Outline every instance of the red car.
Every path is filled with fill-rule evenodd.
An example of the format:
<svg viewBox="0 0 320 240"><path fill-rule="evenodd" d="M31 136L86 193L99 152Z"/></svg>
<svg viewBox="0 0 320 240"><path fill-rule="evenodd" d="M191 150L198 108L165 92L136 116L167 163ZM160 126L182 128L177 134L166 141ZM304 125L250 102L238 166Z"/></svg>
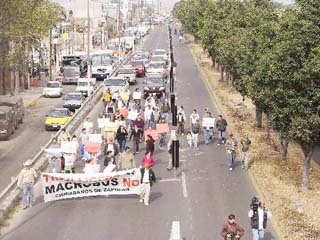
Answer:
<svg viewBox="0 0 320 240"><path fill-rule="evenodd" d="M137 60L133 60L135 61L131 61L131 65L135 70L137 78L138 77L144 77L145 75L145 66L143 62L144 61Z"/></svg>

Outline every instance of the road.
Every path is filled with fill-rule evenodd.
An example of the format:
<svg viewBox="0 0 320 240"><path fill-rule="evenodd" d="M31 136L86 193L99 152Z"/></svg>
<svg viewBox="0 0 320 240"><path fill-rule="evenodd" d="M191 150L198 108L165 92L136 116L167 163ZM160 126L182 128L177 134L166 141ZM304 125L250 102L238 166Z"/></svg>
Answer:
<svg viewBox="0 0 320 240"><path fill-rule="evenodd" d="M0 141L0 192L10 183L11 177L15 177L21 169L23 164L26 160L35 156L38 151L47 143L55 132L46 132L44 126L45 114L49 112L49 110L55 107L62 107L63 103L63 98L40 98L35 105L26 109L26 113L24 119L23 124L20 124L18 130L11 136L9 141ZM66 85L64 88L64 94L74 90L76 86L70 85Z"/></svg>
<svg viewBox="0 0 320 240"><path fill-rule="evenodd" d="M180 222L181 230L181 239L212 240L220 239L219 234L222 224L227 221L227 215L233 212L236 216L236 221L245 228L246 234L242 239L252 239L249 222L247 215L251 197L256 193L245 172L238 165L233 172L229 172L224 148L216 146L216 144L204 145L203 135L200 135L200 152L195 152L187 148L185 136L181 138L181 150L180 154L181 166L177 172L168 172L166 168L169 156L166 150L156 149L155 154L156 163L154 169L159 181L152 187L150 207L139 203L138 196L122 196L96 197L47 203L43 203L40 184L36 186L37 197L35 207L24 211L19 209L12 220L10 227L5 230L3 239L85 239L108 239L117 240L130 239L135 240L146 239L160 240L169 239L173 220ZM175 58L178 64L176 87L178 105L183 105L188 116L195 107L202 116L205 107L207 107L216 115L217 113L196 65L187 46L179 43L174 37L174 46ZM158 26L153 30L145 43L144 47L150 51L159 48L168 48L167 33L167 26ZM265 239L267 240L276 239L274 231L269 223ZM90 114L93 118L103 109L100 103ZM136 162L140 161L142 154L137 157ZM138 87L142 87L140 78ZM77 166L79 173L82 166Z"/></svg>

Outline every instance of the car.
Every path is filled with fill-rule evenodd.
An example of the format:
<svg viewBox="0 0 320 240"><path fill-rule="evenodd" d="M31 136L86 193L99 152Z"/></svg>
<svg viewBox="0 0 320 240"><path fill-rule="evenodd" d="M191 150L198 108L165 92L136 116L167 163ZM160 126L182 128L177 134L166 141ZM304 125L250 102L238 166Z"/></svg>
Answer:
<svg viewBox="0 0 320 240"><path fill-rule="evenodd" d="M52 130L59 130L59 129L64 127L65 125L70 119L72 115L72 112L67 108L54 108L46 115L45 122L45 128L47 131Z"/></svg>
<svg viewBox="0 0 320 240"><path fill-rule="evenodd" d="M123 91L129 87L128 81L125 79L121 77L110 77L104 81L104 89L106 92L109 88L112 94L113 93L117 91Z"/></svg>
<svg viewBox="0 0 320 240"><path fill-rule="evenodd" d="M161 49L158 49L154 50L154 51L152 55L153 56L161 56L167 60L168 60L168 55L166 51L167 50Z"/></svg>
<svg viewBox="0 0 320 240"><path fill-rule="evenodd" d="M94 86L96 82L96 79L94 78L80 78L78 81L76 89L76 92L78 92L82 93L85 97L89 96L93 93L94 89Z"/></svg>
<svg viewBox="0 0 320 240"><path fill-rule="evenodd" d="M136 74L134 70L133 70L131 66L124 66L124 67L119 69L117 73L117 77L121 77L125 79L127 79L128 83L132 85L136 83Z"/></svg>
<svg viewBox="0 0 320 240"><path fill-rule="evenodd" d="M162 78L167 78L167 69L166 69L164 64L162 63L158 63L150 62L150 63L147 69L146 70L147 74L151 74L154 73L160 74Z"/></svg>
<svg viewBox="0 0 320 240"><path fill-rule="evenodd" d="M148 74L144 82L144 88L143 95L144 93L144 98L146 98L151 94L155 94L159 96L161 96L164 91L165 93L166 89L166 85L165 81L160 74Z"/></svg>
<svg viewBox="0 0 320 240"><path fill-rule="evenodd" d="M150 63L160 63L166 65L167 65L167 61L166 58L165 58L162 56L152 56L150 59Z"/></svg>
<svg viewBox="0 0 320 240"><path fill-rule="evenodd" d="M84 97L82 93L78 92L69 92L64 98L64 100L63 107L69 109L71 111L75 111L75 110L80 108L81 107L83 103L85 98Z"/></svg>
<svg viewBox="0 0 320 240"><path fill-rule="evenodd" d="M18 127L18 123L22 123L25 114L25 110L23 101L22 97L18 96L11 96L9 97L0 97L0 106L5 106L10 107L13 109L15 116L15 121L16 121L15 125L16 129Z"/></svg>
<svg viewBox="0 0 320 240"><path fill-rule="evenodd" d="M144 77L145 75L145 66L143 62L144 61L138 60L133 60L131 61L131 65L135 70L136 76L140 77Z"/></svg>
<svg viewBox="0 0 320 240"><path fill-rule="evenodd" d="M112 74L113 70L113 56L110 54L106 54L108 53L104 54L95 54L91 56L92 72L91 74L92 78L96 78L96 80L103 80L105 79Z"/></svg>
<svg viewBox="0 0 320 240"><path fill-rule="evenodd" d="M43 90L42 95L45 97L61 97L63 94L63 87L61 83L62 82L56 81L49 81L46 86Z"/></svg>
<svg viewBox="0 0 320 240"><path fill-rule="evenodd" d="M6 106L0 106L0 139L3 140L8 140L9 138L14 132L16 128L15 123L16 125L16 116L14 112L13 108Z"/></svg>

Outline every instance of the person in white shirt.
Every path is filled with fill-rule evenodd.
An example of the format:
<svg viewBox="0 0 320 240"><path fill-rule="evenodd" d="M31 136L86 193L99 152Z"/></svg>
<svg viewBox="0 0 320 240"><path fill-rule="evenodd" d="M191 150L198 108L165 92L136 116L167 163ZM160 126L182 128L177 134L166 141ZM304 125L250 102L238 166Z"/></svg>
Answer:
<svg viewBox="0 0 320 240"><path fill-rule="evenodd" d="M156 178L154 172L148 163L146 163L143 168L140 168L141 179L140 180L141 187L140 200L141 204L143 201L145 205L148 206L149 204L150 191L151 189L152 184L156 182Z"/></svg>
<svg viewBox="0 0 320 240"><path fill-rule="evenodd" d="M145 110L144 113L144 118L146 125L147 123L147 127L148 129L151 125L151 116L153 111L150 105L147 105Z"/></svg>
<svg viewBox="0 0 320 240"><path fill-rule="evenodd" d="M200 118L199 114L198 114L196 109L194 109L192 114L190 116L190 121L191 125L190 123L191 127L197 122L195 121L199 120L200 122Z"/></svg>
<svg viewBox="0 0 320 240"><path fill-rule="evenodd" d="M87 174L92 174L99 173L100 171L100 165L98 164L93 163L95 162L94 159L90 158L92 159L89 159L85 165L84 169L83 170L84 173Z"/></svg>
<svg viewBox="0 0 320 240"><path fill-rule="evenodd" d="M90 119L90 117L87 117L83 124L83 128L85 128L89 134L92 133L93 123Z"/></svg>
<svg viewBox="0 0 320 240"><path fill-rule="evenodd" d="M264 238L264 233L267 226L267 220L271 218L271 214L270 213L265 207L265 203L262 201L260 201L258 207L253 205L252 206L248 213L248 216L251 220L251 225L253 237L253 240L263 240Z"/></svg>

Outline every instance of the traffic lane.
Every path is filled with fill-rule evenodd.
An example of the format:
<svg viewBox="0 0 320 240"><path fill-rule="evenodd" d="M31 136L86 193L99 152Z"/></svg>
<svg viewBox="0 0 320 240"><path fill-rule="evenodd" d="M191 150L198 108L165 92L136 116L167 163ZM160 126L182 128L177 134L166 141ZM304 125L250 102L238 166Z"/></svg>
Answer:
<svg viewBox="0 0 320 240"><path fill-rule="evenodd" d="M23 123L19 125L19 127L16 132L12 135L8 141L1 141L0 146L0 192L11 182L11 177L15 177L21 169L23 164L27 159L32 158L40 151L41 147L45 145L56 132L47 132L44 127L45 116L53 107L62 107L63 103L63 98L45 98L41 97L34 106L27 108ZM66 85L64 88L64 94L75 90L75 86L71 85Z"/></svg>
<svg viewBox="0 0 320 240"><path fill-rule="evenodd" d="M246 239L251 235L249 221L247 215L252 196L256 195L255 191L246 173L238 165L233 172L229 172L227 155L224 147L216 146L216 140L210 145L204 145L204 134L199 135L200 151L196 154L190 151L186 152L186 158L192 160L186 164L186 177L190 194L187 205L191 212L187 222L182 222L187 226L191 224L194 228L195 239L217 239L223 223L227 222L227 216L231 213L235 214L238 223L246 229ZM177 73L176 90L178 94L178 104L184 105L188 118L194 108L198 109L201 118L202 117L204 108L207 107L217 116L217 112L211 100L208 92L197 67L186 44L179 44L176 38L174 38L174 56L178 63ZM269 225L265 240L275 236L273 229ZM214 134L216 139L217 133ZM183 137L182 141L186 141Z"/></svg>

